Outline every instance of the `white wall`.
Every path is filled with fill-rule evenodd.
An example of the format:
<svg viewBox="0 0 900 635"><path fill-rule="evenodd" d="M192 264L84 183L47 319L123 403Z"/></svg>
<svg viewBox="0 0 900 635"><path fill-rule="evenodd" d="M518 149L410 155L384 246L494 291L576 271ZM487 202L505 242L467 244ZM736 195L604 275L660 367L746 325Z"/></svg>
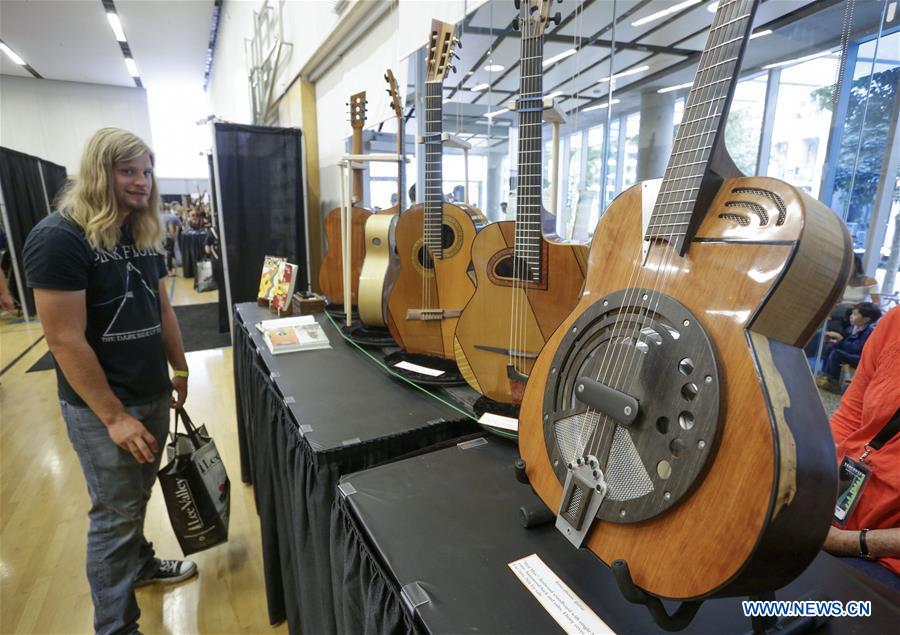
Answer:
<svg viewBox="0 0 900 635"><path fill-rule="evenodd" d="M157 180L160 195L176 194L180 195L189 194L205 193L209 191L209 183L208 178L204 179L187 179L161 177Z"/></svg>
<svg viewBox="0 0 900 635"><path fill-rule="evenodd" d="M401 86L405 83L408 65L405 58L426 43L432 18L455 23L487 0L401 0L394 2L385 17L364 35L316 81L317 116L322 206L326 211L339 203L340 172L335 163L345 151L345 139L350 136L346 103L350 95L365 89L369 103L368 128L391 116L383 76L385 69L391 66ZM261 7L261 2L225 2L216 48L209 92L213 111L217 117L239 123L252 123L252 113L247 76L248 65L243 40L253 37L253 12ZM333 10L334 0L310 2L289 0L282 5L284 40L293 44L293 50L276 78L273 94L279 96L327 39L340 18ZM350 0L368 2L375 0Z"/></svg>
<svg viewBox="0 0 900 635"><path fill-rule="evenodd" d="M84 145L90 136L101 127L112 126L127 129L142 138L152 147L153 143L146 92L143 89L5 76L0 76L0 145L40 157L65 166L70 175L77 174Z"/></svg>

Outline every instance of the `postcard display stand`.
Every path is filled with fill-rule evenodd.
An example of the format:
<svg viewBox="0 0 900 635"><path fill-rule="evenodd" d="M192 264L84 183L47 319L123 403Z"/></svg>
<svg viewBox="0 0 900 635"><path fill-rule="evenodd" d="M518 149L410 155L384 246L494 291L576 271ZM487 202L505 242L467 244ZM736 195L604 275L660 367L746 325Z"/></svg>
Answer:
<svg viewBox="0 0 900 635"><path fill-rule="evenodd" d="M298 129L241 125L217 122L213 124L213 159L215 194L227 306L256 299L259 281L259 268L266 255L277 255L299 265L298 290L308 290L310 272L305 187L305 158L303 152L302 131Z"/></svg>

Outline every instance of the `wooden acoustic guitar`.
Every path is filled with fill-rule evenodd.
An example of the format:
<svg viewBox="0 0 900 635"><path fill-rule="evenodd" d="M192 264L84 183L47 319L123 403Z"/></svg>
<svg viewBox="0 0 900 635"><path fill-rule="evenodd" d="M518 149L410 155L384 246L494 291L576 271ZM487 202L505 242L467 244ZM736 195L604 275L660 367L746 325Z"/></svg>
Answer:
<svg viewBox="0 0 900 635"><path fill-rule="evenodd" d="M326 241L326 248L319 274L319 289L332 305L339 307L343 305L344 297L343 274L343 250L341 236L341 208L337 207L328 212L324 220L324 229ZM365 251L364 225L373 212L357 205L362 201L363 177L361 170L354 170L352 178L352 206L350 213L352 230L350 247L351 255L351 303L357 305L359 280ZM350 119L353 132L352 141L352 154L362 154L362 132L366 117L366 95L364 91L349 97Z"/></svg>
<svg viewBox="0 0 900 635"><path fill-rule="evenodd" d="M397 183L397 204L389 208L375 212L367 219L365 226L365 255L359 279L359 297L358 308L360 320L365 326L386 328L387 300L399 268L399 260L394 239L394 230L398 215L405 205L405 161L401 160L398 164ZM389 86L387 90L391 99L391 107L395 115L397 127L397 153L402 159L405 155L404 116L397 83L392 72L389 68L384 76Z"/></svg>
<svg viewBox="0 0 900 635"><path fill-rule="evenodd" d="M676 599L752 594L779 588L801 572L819 552L831 522L836 492L835 452L826 417L802 349L844 289L851 263L851 242L840 217L801 190L774 178L741 176L723 149L725 121L757 3L753 0L723 0L718 6L662 181L639 183L616 198L602 218L592 241L584 295L541 352L529 378L520 412L519 447L531 485L557 517L555 526L576 546L586 546L618 573L654 596Z"/></svg>
<svg viewBox="0 0 900 635"><path fill-rule="evenodd" d="M548 3L536 3L538 10L532 13L530 3L521 3L520 30L521 34L520 87L516 108L519 124L519 141L516 220L490 224L479 232L472 247L472 260L476 278L476 290L459 319L455 335L455 358L462 375L475 390L497 402L516 404L521 403L526 379L544 343L574 307L582 291L587 265L588 246L579 244L563 244L555 233L555 222L550 218L549 232L542 231L542 124L543 114L542 69L543 33L548 17Z"/></svg>
<svg viewBox="0 0 900 635"><path fill-rule="evenodd" d="M452 48L459 43L453 35L453 26L433 19L427 54L424 121L425 133L423 138L425 165L424 204L415 205L401 214L396 225L396 242L400 260L400 268L388 301L388 327L393 338L405 351L453 360L453 336L459 316L474 292L474 284L468 273L471 261L471 247L483 219L481 213L469 207L444 202L442 175L442 82L451 65Z"/></svg>

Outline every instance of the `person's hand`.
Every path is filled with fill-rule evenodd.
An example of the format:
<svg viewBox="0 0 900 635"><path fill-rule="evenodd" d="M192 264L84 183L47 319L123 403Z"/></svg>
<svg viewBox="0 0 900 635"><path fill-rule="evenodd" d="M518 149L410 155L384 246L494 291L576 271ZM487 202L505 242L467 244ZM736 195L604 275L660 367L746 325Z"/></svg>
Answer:
<svg viewBox="0 0 900 635"><path fill-rule="evenodd" d="M150 463L154 461L154 455L160 451L156 440L139 420L123 412L114 419L107 427L108 432L110 437L117 446L131 454L138 463Z"/></svg>
<svg viewBox="0 0 900 635"><path fill-rule="evenodd" d="M827 331L825 334L825 338L832 341L839 341L843 339L843 337L840 333L833 331Z"/></svg>
<svg viewBox="0 0 900 635"><path fill-rule="evenodd" d="M14 299L8 291L4 291L3 293L0 293L0 307L8 311L12 312L16 310L16 304Z"/></svg>
<svg viewBox="0 0 900 635"><path fill-rule="evenodd" d="M175 409L181 408L185 403L188 393L188 380L186 377L174 376L171 381L173 390L175 391L176 395L172 400L171 407Z"/></svg>

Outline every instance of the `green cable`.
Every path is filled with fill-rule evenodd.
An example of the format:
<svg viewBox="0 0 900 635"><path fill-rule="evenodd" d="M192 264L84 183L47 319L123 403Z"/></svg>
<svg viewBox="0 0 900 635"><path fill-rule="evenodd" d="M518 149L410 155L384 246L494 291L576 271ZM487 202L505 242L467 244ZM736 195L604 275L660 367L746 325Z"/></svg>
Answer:
<svg viewBox="0 0 900 635"><path fill-rule="evenodd" d="M411 386L430 396L469 418L477 422L478 420L471 414L467 412L427 390L421 386L401 375L395 372L382 361L371 354L343 332L341 328L327 311L323 311L325 315L338 332L340 336L390 374L407 383Z"/></svg>

